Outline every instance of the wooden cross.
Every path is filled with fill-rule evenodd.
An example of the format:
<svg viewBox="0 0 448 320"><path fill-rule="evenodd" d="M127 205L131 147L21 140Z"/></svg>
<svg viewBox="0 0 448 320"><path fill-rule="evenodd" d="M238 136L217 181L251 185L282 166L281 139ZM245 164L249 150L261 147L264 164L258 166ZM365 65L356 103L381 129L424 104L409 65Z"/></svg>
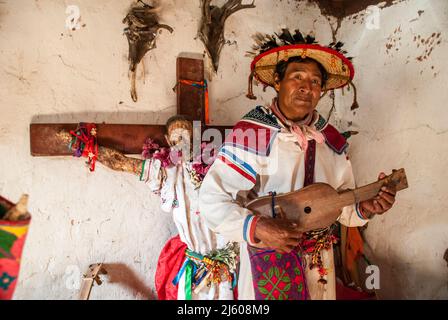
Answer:
<svg viewBox="0 0 448 320"><path fill-rule="evenodd" d="M189 117L193 120L200 121L202 131L208 128L214 128L220 131L223 137L226 129L230 129L232 126L208 126L208 107L206 104L206 97L204 85L204 64L202 59L198 59L183 57L177 57L177 80L176 84L177 102L177 114L185 115ZM164 125L108 124L97 124L97 137L99 145L115 149L125 154L140 154L145 140L150 137L162 146L167 146L164 136L166 132ZM73 154L66 145L61 144L59 139L57 139L57 134L62 131L66 131L75 130L78 124L74 123L48 124L30 124L30 149L32 156L67 156Z"/></svg>

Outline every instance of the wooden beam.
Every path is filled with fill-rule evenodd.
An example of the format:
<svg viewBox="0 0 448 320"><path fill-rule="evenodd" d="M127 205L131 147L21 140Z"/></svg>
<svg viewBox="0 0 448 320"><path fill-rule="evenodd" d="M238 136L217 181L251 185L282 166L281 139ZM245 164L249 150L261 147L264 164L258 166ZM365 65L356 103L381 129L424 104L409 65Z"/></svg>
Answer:
<svg viewBox="0 0 448 320"><path fill-rule="evenodd" d="M115 149L126 154L140 154L142 151L142 147L146 139L150 137L162 146L167 146L164 136L166 131L164 125L144 125L122 124L97 124L97 136L99 145ZM67 145L61 144L59 139L57 139L57 134L62 131L68 132L76 129L77 123L66 124L30 124L30 149L32 156L71 156L73 152L69 150ZM226 128L231 130L232 126L202 126L202 131L208 128L214 128L219 130L224 137Z"/></svg>
<svg viewBox="0 0 448 320"><path fill-rule="evenodd" d="M164 136L165 132L165 125L143 125L121 124L97 124L97 129L98 144L107 147L116 149L126 154L137 154L141 153L143 144L146 139L150 137L162 145L166 145ZM68 146L61 144L59 139L57 139L57 134L62 131L76 130L77 124L30 124L30 147L32 156L64 156L71 155L72 151L68 149Z"/></svg>

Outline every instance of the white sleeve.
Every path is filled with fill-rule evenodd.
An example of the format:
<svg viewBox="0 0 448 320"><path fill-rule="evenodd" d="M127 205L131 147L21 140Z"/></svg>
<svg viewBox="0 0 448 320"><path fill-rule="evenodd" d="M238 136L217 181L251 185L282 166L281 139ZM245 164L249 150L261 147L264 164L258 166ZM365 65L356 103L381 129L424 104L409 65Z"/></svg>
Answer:
<svg viewBox="0 0 448 320"><path fill-rule="evenodd" d="M150 189L152 193L160 195L161 205L161 209L166 212L170 212L175 205L177 200L175 190L175 185L176 175L177 171L175 167L171 168L162 168L160 160L156 159L147 159L143 161L142 167L142 171L140 177L140 181L143 181Z"/></svg>
<svg viewBox="0 0 448 320"><path fill-rule="evenodd" d="M338 219L339 222L345 226L350 227L364 226L369 220L364 218L359 211L358 204L352 204L354 205L347 206L342 209L342 213ZM339 176L339 180L341 183L338 189L355 189L355 181L352 168L351 161L346 159L344 154L340 156L345 158L344 159L341 159L343 162L340 170L338 170Z"/></svg>
<svg viewBox="0 0 448 320"><path fill-rule="evenodd" d="M140 181L142 181L147 184L152 192L157 194L160 193L165 176L162 168L161 167L161 161L157 159L156 160L152 159L144 159L142 165L142 169L140 177Z"/></svg>
<svg viewBox="0 0 448 320"><path fill-rule="evenodd" d="M249 210L243 207L236 201L238 192L250 190L254 187L257 177L257 171L256 156L240 149L234 148L222 147L217 158L209 170L200 188L200 211L204 218L209 228L215 232L220 234L230 241L235 241L239 242L246 241L252 244L255 242L254 237L255 226L257 219Z"/></svg>

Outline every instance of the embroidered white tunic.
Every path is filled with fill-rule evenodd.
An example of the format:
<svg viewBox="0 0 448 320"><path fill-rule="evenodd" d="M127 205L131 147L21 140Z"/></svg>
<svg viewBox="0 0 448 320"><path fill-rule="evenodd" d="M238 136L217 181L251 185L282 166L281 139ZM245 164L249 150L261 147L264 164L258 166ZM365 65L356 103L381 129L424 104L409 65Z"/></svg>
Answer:
<svg viewBox="0 0 448 320"><path fill-rule="evenodd" d="M294 191L303 188L305 168L305 154L296 143L294 138L268 108L258 107L251 111L234 127L233 136L237 139L232 141L228 136L221 148L217 159L209 170L202 184L200 194L200 207L210 228L230 241L240 241L240 265L238 285L239 299L254 299L251 269L246 243L251 243L250 233L253 216L250 211L240 205L250 192L258 196L264 196L274 191L278 194ZM314 181L327 183L336 189L354 188L355 184L351 164L344 151L346 145L336 151L330 143L316 144L316 153L314 175ZM336 282L334 268L333 250L322 250L323 265L329 272L325 277L327 285L318 284L319 274L316 268L310 270L308 266L305 270L305 277L311 299L336 299ZM339 222L347 226L361 226L367 222L358 213L356 205L343 207ZM314 126L322 132L326 126L324 118L319 117ZM256 143L243 139L241 135L250 137L256 134ZM306 265L310 265L308 260Z"/></svg>
<svg viewBox="0 0 448 320"><path fill-rule="evenodd" d="M152 192L160 194L162 210L166 212L172 212L174 222L179 233L181 241L185 243L190 250L204 255L217 248L223 248L227 242L222 236L216 234L209 229L205 223L203 215L199 212L199 189L196 189L190 178L187 169L190 170L191 163L187 163L183 162L179 165L166 168L161 168L161 164L160 160L145 160L141 177L141 180L148 184ZM216 284L209 286L211 287L203 286L198 293L192 292L192 300L233 300L233 291L229 282L225 281L216 286ZM178 300L185 300L185 277L186 273L184 272L179 282L178 289Z"/></svg>

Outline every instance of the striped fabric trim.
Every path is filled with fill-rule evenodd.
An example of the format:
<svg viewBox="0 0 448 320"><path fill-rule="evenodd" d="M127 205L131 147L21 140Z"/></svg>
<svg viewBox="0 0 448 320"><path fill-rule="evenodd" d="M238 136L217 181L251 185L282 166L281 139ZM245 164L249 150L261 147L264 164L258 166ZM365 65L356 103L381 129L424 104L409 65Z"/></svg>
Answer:
<svg viewBox="0 0 448 320"><path fill-rule="evenodd" d="M273 131L280 131L281 129L281 127L277 125L273 125L257 121L249 119L246 119L244 118L239 121L244 122L250 123L255 125L260 126Z"/></svg>
<svg viewBox="0 0 448 320"><path fill-rule="evenodd" d="M245 116L243 116L242 120L247 121L261 125L272 127L274 127L278 129L282 128L281 127L278 122L278 120L270 111L270 109L263 106L258 106L248 112Z"/></svg>
<svg viewBox="0 0 448 320"><path fill-rule="evenodd" d="M335 152L340 155L346 150L349 145L348 143L345 143L342 147L338 149L332 145L332 144L327 141L329 140L326 140L326 145Z"/></svg>
<svg viewBox="0 0 448 320"><path fill-rule="evenodd" d="M349 144L348 144L346 139L336 128L329 124L327 124L321 131L325 138L326 145L331 149L338 154L342 154L347 148Z"/></svg>
<svg viewBox="0 0 448 320"><path fill-rule="evenodd" d="M253 245L257 243L257 242L255 239L255 230L257 223L259 219L259 217L258 216L254 216L250 223L249 234L249 244Z"/></svg>
<svg viewBox="0 0 448 320"><path fill-rule="evenodd" d="M243 233L243 239L251 245L253 245L256 243L255 238L255 230L256 224L259 218L259 217L249 214L246 218L244 222Z"/></svg>
<svg viewBox="0 0 448 320"><path fill-rule="evenodd" d="M142 163L142 165L140 177L140 181L143 181L143 178L145 169L146 159L144 159Z"/></svg>
<svg viewBox="0 0 448 320"><path fill-rule="evenodd" d="M243 118L242 120L238 121L226 138L224 142L224 146L229 146L238 148L251 153L263 156L268 156L273 143L280 129L271 125Z"/></svg>
<svg viewBox="0 0 448 320"><path fill-rule="evenodd" d="M361 212L361 209L359 207L359 203L356 203L355 208L357 214L360 219L365 220L369 220L366 217L365 218Z"/></svg>
<svg viewBox="0 0 448 320"><path fill-rule="evenodd" d="M264 156L269 156L273 143L279 131L270 129L270 132L271 136L269 142L266 147L266 149L262 151L252 148L247 145L239 144L241 143L228 142L224 142L223 147L233 147L249 152L253 154ZM257 148L261 149L257 144Z"/></svg>
<svg viewBox="0 0 448 320"><path fill-rule="evenodd" d="M226 164L248 180L255 184L256 182L256 173L254 169L246 162L245 162L229 151L222 147L218 155L218 158Z"/></svg>

